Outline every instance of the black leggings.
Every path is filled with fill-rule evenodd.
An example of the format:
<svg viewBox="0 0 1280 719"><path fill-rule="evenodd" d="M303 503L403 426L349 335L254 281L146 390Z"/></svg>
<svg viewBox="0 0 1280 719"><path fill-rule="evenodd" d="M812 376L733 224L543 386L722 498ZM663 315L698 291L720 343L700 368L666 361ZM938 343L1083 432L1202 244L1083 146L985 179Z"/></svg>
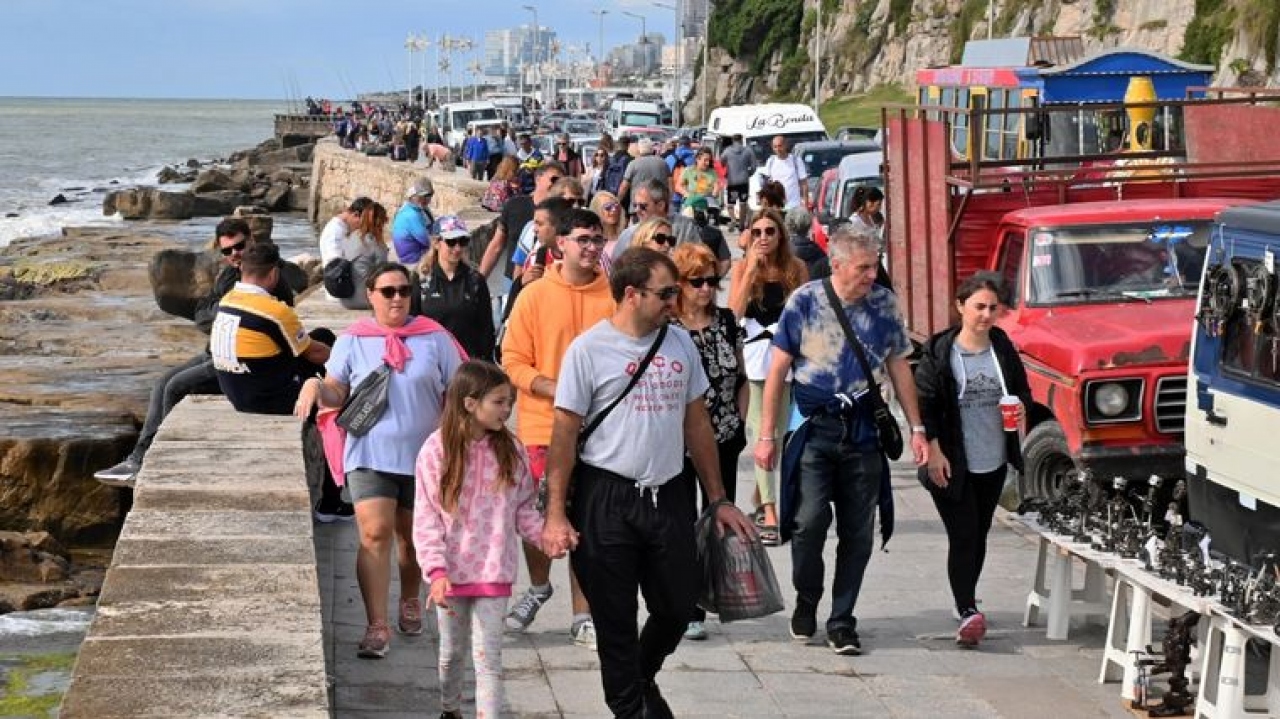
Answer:
<svg viewBox="0 0 1280 719"><path fill-rule="evenodd" d="M954 498L947 492L930 485L930 495L945 526L949 542L947 565L949 579L957 611L976 609L976 588L985 560L988 534L991 526L994 512L1004 487L1006 467L1002 466L996 470L984 473L966 473L959 496Z"/></svg>

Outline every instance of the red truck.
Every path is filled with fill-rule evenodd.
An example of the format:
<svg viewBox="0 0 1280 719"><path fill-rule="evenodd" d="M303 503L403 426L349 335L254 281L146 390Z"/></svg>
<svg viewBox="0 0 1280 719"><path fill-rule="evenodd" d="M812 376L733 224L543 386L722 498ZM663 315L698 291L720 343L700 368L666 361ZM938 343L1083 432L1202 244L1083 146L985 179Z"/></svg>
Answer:
<svg viewBox="0 0 1280 719"><path fill-rule="evenodd" d="M1249 104L1246 99L1159 103L1165 117L1180 117L1177 130L1164 133L1164 149L1118 155L1047 157L1033 152L1013 160L985 161L982 145L955 148L954 117L932 108L887 108L884 112L889 264L911 335L919 342L954 322L954 291L959 282L980 270L1003 276L1010 303L999 322L1017 346L1028 371L1034 397L1023 445L1026 468L1018 483L1023 498L1052 497L1065 480L1086 469L1108 485L1113 477L1145 481L1151 474L1181 478L1188 360L1197 289L1215 213L1234 204L1280 197L1280 147L1266 136L1280 125L1280 109ZM1003 127L1046 128L1048 108L1003 111L1016 117L996 123ZM963 112L968 127L984 127L984 116L1001 110ZM1122 117L1124 105L1099 108Z"/></svg>

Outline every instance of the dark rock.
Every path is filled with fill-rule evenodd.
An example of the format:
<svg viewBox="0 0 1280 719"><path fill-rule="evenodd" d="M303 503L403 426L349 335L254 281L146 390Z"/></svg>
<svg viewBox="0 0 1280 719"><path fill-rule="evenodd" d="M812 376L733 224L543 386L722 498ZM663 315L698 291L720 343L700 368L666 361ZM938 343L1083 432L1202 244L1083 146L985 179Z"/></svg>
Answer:
<svg viewBox="0 0 1280 719"><path fill-rule="evenodd" d="M263 242L270 242L274 224L273 218L268 214L241 214L237 213L238 216L242 217L249 225L252 236L256 241Z"/></svg>
<svg viewBox="0 0 1280 719"><path fill-rule="evenodd" d="M112 179L108 184L113 185L118 185L120 184L119 180Z"/></svg>
<svg viewBox="0 0 1280 719"><path fill-rule="evenodd" d="M126 219L189 219L194 215L195 199L191 194L168 192L146 187L128 189L109 193L104 199L103 211L105 216L118 212Z"/></svg>
<svg viewBox="0 0 1280 719"><path fill-rule="evenodd" d="M273 183L278 183L282 182L292 185L297 183L297 176L291 170L285 169L281 169L269 174L269 180Z"/></svg>
<svg viewBox="0 0 1280 719"><path fill-rule="evenodd" d="M69 200L63 194L59 193L49 201L48 205L53 206L60 205L69 202Z"/></svg>
<svg viewBox="0 0 1280 719"><path fill-rule="evenodd" d="M64 187L62 191L84 191L86 188L82 186L75 186L71 187Z"/></svg>
<svg viewBox="0 0 1280 719"><path fill-rule="evenodd" d="M193 158L189 158L185 163L186 167L192 169L196 169L200 167L201 163L197 159Z"/></svg>
<svg viewBox="0 0 1280 719"><path fill-rule="evenodd" d="M287 210L289 206L289 200L291 188L290 184L286 182L277 182L271 185L264 198L267 208L274 212Z"/></svg>
<svg viewBox="0 0 1280 719"><path fill-rule="evenodd" d="M15 218L19 217L19 214L15 212L10 212L5 214L6 219L7 218Z"/></svg>
<svg viewBox="0 0 1280 719"><path fill-rule="evenodd" d="M248 195L255 201L262 201L266 197L269 187L265 184L254 184Z"/></svg>
<svg viewBox="0 0 1280 719"><path fill-rule="evenodd" d="M196 193L193 198L193 205L192 216L198 216L202 217L228 215L232 214L238 205L248 204L251 200L248 196L238 191L232 190L230 191L223 191Z"/></svg>
<svg viewBox="0 0 1280 719"><path fill-rule="evenodd" d="M280 141L281 147L285 149L308 144L314 144L315 138L309 135L291 134L286 134L281 137Z"/></svg>
<svg viewBox="0 0 1280 719"><path fill-rule="evenodd" d="M193 319L198 300L207 294L212 287L214 279L223 264L221 258L210 252L196 252L174 249L166 249L155 254L147 268L153 295L160 309L178 317Z"/></svg>
<svg viewBox="0 0 1280 719"><path fill-rule="evenodd" d="M217 168L211 168L200 171L191 187L192 192L198 194L221 191L238 190L241 185L227 172Z"/></svg>
<svg viewBox="0 0 1280 719"><path fill-rule="evenodd" d="M9 531L0 531L0 581L17 582L35 582L44 583L60 581L68 578L70 566L65 556L39 548L42 545L61 550L60 546L45 531L27 534Z"/></svg>
<svg viewBox="0 0 1280 719"><path fill-rule="evenodd" d="M168 184L181 182L184 175L175 168L166 166L157 174L157 182L164 184Z"/></svg>
<svg viewBox="0 0 1280 719"><path fill-rule="evenodd" d="M309 208L309 198L310 192L308 188L295 186L291 190L288 203L288 210L293 211L307 211Z"/></svg>

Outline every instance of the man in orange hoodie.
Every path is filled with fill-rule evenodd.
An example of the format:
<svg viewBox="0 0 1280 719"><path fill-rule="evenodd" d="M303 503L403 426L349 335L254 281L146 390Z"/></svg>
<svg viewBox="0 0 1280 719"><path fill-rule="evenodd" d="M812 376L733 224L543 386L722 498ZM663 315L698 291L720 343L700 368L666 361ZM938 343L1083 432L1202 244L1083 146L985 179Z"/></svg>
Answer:
<svg viewBox="0 0 1280 719"><path fill-rule="evenodd" d="M511 312L502 346L502 365L517 389L517 435L528 450L533 475L540 486L540 496L545 496L541 483L545 472L546 449L550 443L554 412L553 401L562 360L570 342L595 324L613 314L615 307L606 274L598 267L605 242L599 217L587 209L572 209L562 214L557 231L557 242L564 260L547 268L541 281L532 283L519 294ZM532 623L539 609L551 596L550 572L551 560L537 546L525 544L525 554L532 585L513 606L505 622L512 631L523 631ZM595 630L588 605L571 571L571 587L574 618L570 629L575 643L596 650Z"/></svg>

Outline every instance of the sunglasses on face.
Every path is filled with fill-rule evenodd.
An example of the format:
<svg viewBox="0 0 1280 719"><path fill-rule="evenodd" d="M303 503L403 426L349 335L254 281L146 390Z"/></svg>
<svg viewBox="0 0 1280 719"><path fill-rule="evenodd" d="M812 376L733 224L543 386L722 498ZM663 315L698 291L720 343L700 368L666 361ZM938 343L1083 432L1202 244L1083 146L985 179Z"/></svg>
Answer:
<svg viewBox="0 0 1280 719"><path fill-rule="evenodd" d="M653 294L657 296L659 300L664 302L672 300L679 294L680 290L678 286L669 286L661 288L653 288L641 287L640 291L647 294Z"/></svg>
<svg viewBox="0 0 1280 719"><path fill-rule="evenodd" d="M456 238L442 238L442 242L450 248L459 247L468 247L470 242L470 237L458 237Z"/></svg>
<svg viewBox="0 0 1280 719"><path fill-rule="evenodd" d="M700 277L691 277L686 280L690 286L696 289L700 289L705 286L718 287L722 279L720 276L712 275Z"/></svg>
<svg viewBox="0 0 1280 719"><path fill-rule="evenodd" d="M777 235L777 228L773 226L767 226L763 228L751 228L751 233L753 237L759 237L763 236L772 237Z"/></svg>
<svg viewBox="0 0 1280 719"><path fill-rule="evenodd" d="M557 182L563 178L560 176L548 176L548 184L553 184Z"/></svg>
<svg viewBox="0 0 1280 719"><path fill-rule="evenodd" d="M374 288L374 292L379 294L386 299L391 299L397 295L402 298L408 298L413 290L410 285L398 285L396 286L386 286Z"/></svg>
<svg viewBox="0 0 1280 719"><path fill-rule="evenodd" d="M638 202L632 201L632 207L633 211L638 212L642 212L647 211L649 205L645 202Z"/></svg>
<svg viewBox="0 0 1280 719"><path fill-rule="evenodd" d="M662 233L655 233L650 240L653 242L662 245L667 245L674 246L676 243L676 237L673 235Z"/></svg>
<svg viewBox="0 0 1280 719"><path fill-rule="evenodd" d="M586 248L589 244L602 249L607 242L607 238L602 235L597 234L595 235L573 235L568 238L577 243L581 248Z"/></svg>
<svg viewBox="0 0 1280 719"><path fill-rule="evenodd" d="M607 202L602 205L602 209L605 211L612 212L616 211L620 209L620 204L616 202Z"/></svg>
<svg viewBox="0 0 1280 719"><path fill-rule="evenodd" d="M230 246L220 247L220 251L223 256L230 256L236 252L241 252L246 248L247 240L242 240Z"/></svg>

